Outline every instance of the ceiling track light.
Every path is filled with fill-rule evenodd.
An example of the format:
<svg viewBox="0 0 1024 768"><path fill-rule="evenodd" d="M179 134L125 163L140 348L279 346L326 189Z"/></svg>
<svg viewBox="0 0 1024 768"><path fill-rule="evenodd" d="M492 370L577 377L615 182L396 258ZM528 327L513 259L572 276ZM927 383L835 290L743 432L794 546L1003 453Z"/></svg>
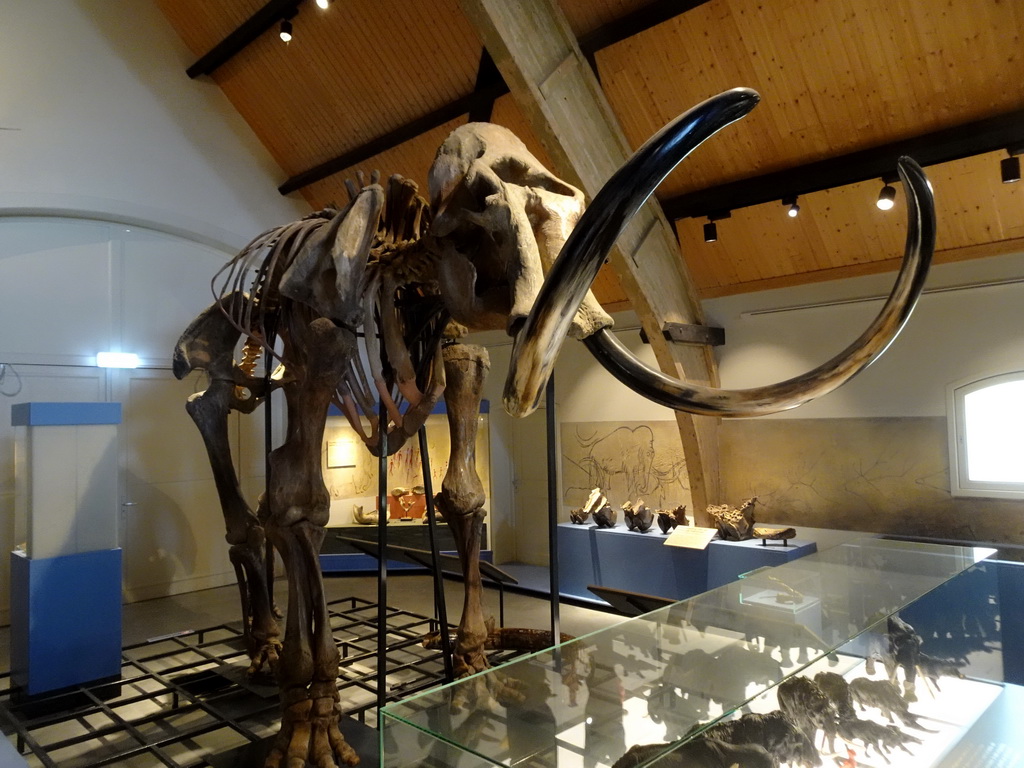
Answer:
<svg viewBox="0 0 1024 768"><path fill-rule="evenodd" d="M782 197L782 204L789 207L787 209L787 214L790 218L794 218L798 216L800 211L800 207L797 202L797 195Z"/></svg>
<svg viewBox="0 0 1024 768"><path fill-rule="evenodd" d="M1020 181L1020 159L1017 155L1024 152L1024 148L1008 148L1007 152L1009 156L1000 162L1001 176L1002 183L1014 183Z"/></svg>
<svg viewBox="0 0 1024 768"><path fill-rule="evenodd" d="M724 211L708 214L708 220L703 226L704 240L708 243L716 242L718 238L716 221L728 218L732 215L730 211Z"/></svg>
<svg viewBox="0 0 1024 768"><path fill-rule="evenodd" d="M285 19L280 23L279 35L280 39L286 43L289 43L293 37L293 26L291 20Z"/></svg>
<svg viewBox="0 0 1024 768"><path fill-rule="evenodd" d="M896 190L893 184L896 179L889 177L883 177L882 181L884 185L881 190L877 199L876 205L880 210L887 211L892 209L895 205Z"/></svg>

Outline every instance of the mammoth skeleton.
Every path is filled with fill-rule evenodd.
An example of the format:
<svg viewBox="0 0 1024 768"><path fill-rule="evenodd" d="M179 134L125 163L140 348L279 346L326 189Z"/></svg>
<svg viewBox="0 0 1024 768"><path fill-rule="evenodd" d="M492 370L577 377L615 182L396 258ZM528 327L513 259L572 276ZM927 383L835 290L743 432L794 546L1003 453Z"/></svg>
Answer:
<svg viewBox="0 0 1024 768"><path fill-rule="evenodd" d="M710 99L677 118L638 150L585 209L583 193L551 174L504 128L475 122L456 129L442 145L429 174L429 205L409 181L393 176L386 186L349 184L350 204L262 233L214 279L216 301L189 326L174 349L174 372L179 378L198 368L208 374L208 388L190 398L187 407L206 443L224 513L231 560L238 576L252 673L265 666L275 668L282 691L282 726L266 765L299 765L306 759L320 768L359 761L338 731L337 654L330 632L317 556L329 515L329 499L321 473L321 447L328 405L337 403L373 454L392 453L417 431L441 396L447 403L452 452L436 505L454 534L465 577L464 604L453 653L456 674L466 675L487 667L478 555L485 494L475 468L474 439L482 386L489 364L485 349L459 341L467 329L505 328L515 341L503 398L507 412L522 417L535 409L566 335L580 337L603 366L636 391L668 407L719 416L753 416L793 407L839 386L881 354L907 320L925 280L934 240L934 216L928 182L915 162L902 158L898 167L908 194L909 229L904 261L891 296L870 328L844 352L807 374L773 386L734 392L699 388L667 377L632 358L610 333L611 321L588 291L620 231L668 173L706 138L750 111L760 98L749 89L735 89ZM251 412L276 387L283 391L288 416L285 441L269 453L269 487L254 512L244 501L230 459L227 425L229 411ZM283 640L275 617L267 568L267 541L281 554L288 574L288 608ZM255 360L263 350L282 362L272 377L255 376ZM233 359L239 337L246 338L241 360Z"/></svg>

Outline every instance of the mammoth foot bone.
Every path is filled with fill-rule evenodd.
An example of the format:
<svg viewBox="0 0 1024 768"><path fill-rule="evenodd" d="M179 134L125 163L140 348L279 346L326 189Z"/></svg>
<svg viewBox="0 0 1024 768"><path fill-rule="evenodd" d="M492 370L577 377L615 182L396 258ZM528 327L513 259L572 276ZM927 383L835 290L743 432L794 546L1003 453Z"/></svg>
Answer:
<svg viewBox="0 0 1024 768"><path fill-rule="evenodd" d="M346 742L338 726L340 711L338 693L333 683L324 686L318 691L315 687L310 689L308 696L304 692L293 702L285 706L280 730L265 764L266 768L304 768L308 763L318 768L335 768L339 764L354 766L360 762L358 755Z"/></svg>

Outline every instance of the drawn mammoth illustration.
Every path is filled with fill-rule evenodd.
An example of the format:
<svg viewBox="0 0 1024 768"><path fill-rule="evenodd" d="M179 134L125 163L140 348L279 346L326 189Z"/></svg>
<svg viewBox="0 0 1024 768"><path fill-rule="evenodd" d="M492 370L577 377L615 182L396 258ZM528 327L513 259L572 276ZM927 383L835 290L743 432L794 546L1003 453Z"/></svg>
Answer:
<svg viewBox="0 0 1024 768"><path fill-rule="evenodd" d="M594 485L606 490L613 486L615 476L621 475L625 483L623 498L631 500L650 492L655 454L653 430L648 426L632 427L618 427L606 435L587 441L581 441L581 447L586 451L580 465L588 472L590 486Z"/></svg>

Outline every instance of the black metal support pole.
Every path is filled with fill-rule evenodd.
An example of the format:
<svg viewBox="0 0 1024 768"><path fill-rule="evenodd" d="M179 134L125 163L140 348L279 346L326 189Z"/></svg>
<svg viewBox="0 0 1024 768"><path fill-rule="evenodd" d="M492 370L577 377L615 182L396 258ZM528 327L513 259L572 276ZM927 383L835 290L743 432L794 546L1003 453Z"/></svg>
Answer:
<svg viewBox="0 0 1024 768"><path fill-rule="evenodd" d="M558 494L556 444L555 382L553 373L547 382L545 394L547 465L548 516L550 600L552 643L557 647L560 637L559 607L560 601L557 529L558 517Z"/></svg>
<svg viewBox="0 0 1024 768"><path fill-rule="evenodd" d="M438 559L438 549L436 531L436 519L425 425L418 432L428 528L429 543L431 554L435 604L435 614L438 620L441 648L443 656L446 682L454 681L454 670L451 643L448 628L447 612L442 571Z"/></svg>
<svg viewBox="0 0 1024 768"><path fill-rule="evenodd" d="M269 519L270 512L271 488L271 466L270 455L273 448L272 395L272 376L274 361L274 357L271 351L276 343L276 334L272 329L268 329L266 343L269 348L264 354L264 428L265 450L265 502L266 506L265 513ZM276 611L276 603L274 595L275 565L275 557L273 545L267 537L264 547L264 571L271 609Z"/></svg>
<svg viewBox="0 0 1024 768"><path fill-rule="evenodd" d="M378 544L380 555L378 559L378 607L377 614L378 636L376 685L377 689L378 729L380 721L380 712L386 702L387 668L387 554L387 523L389 511L387 504L388 463L387 446L387 429L388 417L382 398L378 410L379 448L378 471Z"/></svg>

